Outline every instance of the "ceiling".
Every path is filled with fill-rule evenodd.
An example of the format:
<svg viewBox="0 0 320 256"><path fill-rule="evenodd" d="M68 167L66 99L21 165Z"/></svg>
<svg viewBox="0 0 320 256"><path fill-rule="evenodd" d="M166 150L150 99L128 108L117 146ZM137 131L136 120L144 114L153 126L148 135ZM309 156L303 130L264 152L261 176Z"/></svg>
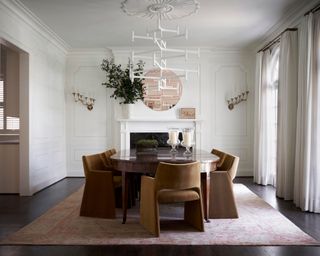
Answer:
<svg viewBox="0 0 320 256"><path fill-rule="evenodd" d="M291 11L299 5L308 4L309 0L198 0L200 3L200 8L197 14L184 18L172 21L166 23L167 26L179 24L183 27L187 25L189 32L189 41L181 39L172 42L172 45L204 47L233 48L241 48L250 46L260 41L269 30ZM156 24L156 20L152 20L129 16L120 9L121 0L19 0L29 9L69 45L74 48L98 48L131 46L131 31L134 30L138 34L143 35L148 25L150 29ZM136 42L134 46L147 46L146 42Z"/></svg>

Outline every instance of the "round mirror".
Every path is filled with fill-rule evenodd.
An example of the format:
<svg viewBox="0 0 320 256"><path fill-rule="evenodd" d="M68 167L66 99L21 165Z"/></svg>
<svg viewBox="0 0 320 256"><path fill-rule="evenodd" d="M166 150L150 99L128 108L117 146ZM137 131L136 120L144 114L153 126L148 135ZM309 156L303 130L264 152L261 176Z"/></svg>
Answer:
<svg viewBox="0 0 320 256"><path fill-rule="evenodd" d="M180 78L173 71L167 70L162 71L162 77L166 78L166 85L162 88L159 87L159 81L156 77L160 77L160 69L154 69L149 71L144 75L147 77L155 77L155 79L148 78L144 80L144 104L150 108L157 111L162 111L170 109L176 105L180 99L182 92L182 84Z"/></svg>

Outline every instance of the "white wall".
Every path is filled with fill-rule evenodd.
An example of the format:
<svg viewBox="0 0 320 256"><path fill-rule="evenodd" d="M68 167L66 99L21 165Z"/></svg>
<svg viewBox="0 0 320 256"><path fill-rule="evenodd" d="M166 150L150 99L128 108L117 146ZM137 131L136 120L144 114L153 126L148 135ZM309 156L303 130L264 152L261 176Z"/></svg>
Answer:
<svg viewBox="0 0 320 256"><path fill-rule="evenodd" d="M99 68L102 58L111 56L110 51L72 51L68 56L68 62L66 66L65 48L63 44L43 27L36 23L13 2L1 2L0 17L0 36L16 45L28 53L30 58L29 85L27 108L23 112L29 112L29 120L27 141L29 140L28 152L24 152L26 156L25 162L29 162L27 167L20 171L23 175L29 179L26 183L21 185L23 194L30 194L66 176L83 176L81 155L99 152L113 146L119 147L119 124L116 119L121 118L121 108L114 100L109 98L110 92L101 86L101 82L105 79L105 75ZM229 151L241 157L238 175L252 175L252 136L253 125L252 121L253 77L253 60L250 53L243 52L207 51L202 51L200 61L201 77L192 77L188 82L184 82L182 98L175 108L165 112L155 112L144 106L141 102L134 106L133 114L134 118L148 118L165 119L178 117L178 109L182 107L195 107L197 112L197 119L202 120L201 129L201 146L206 150L216 147ZM248 101L238 104L232 112L227 109L226 96L238 90L238 86L250 90ZM74 87L85 93L92 93L97 100L93 110L89 112L82 104L74 102L71 94ZM129 52L125 50L114 50L116 61L123 64L127 63Z"/></svg>
<svg viewBox="0 0 320 256"><path fill-rule="evenodd" d="M192 107L197 108L200 100L200 77L194 74L190 73L188 80L181 79L183 85L182 92L182 96L180 100L175 107L166 111L155 111L145 106L142 101L137 102L132 108L131 113L132 118L168 119L174 119L179 118L179 109L185 107ZM127 49L114 49L112 50L116 64L121 64L124 69L128 63L128 59L131 55L131 51ZM145 70L154 68L151 64L145 61ZM118 108L115 109L115 114L117 118L120 118L120 113L117 112ZM185 65L180 63L175 62L174 64L168 64L168 66L179 65ZM195 63L194 68L197 69L197 63Z"/></svg>
<svg viewBox="0 0 320 256"><path fill-rule="evenodd" d="M68 63L66 67L66 54L68 46L62 41L18 2L6 0L1 0L0 5L0 37L16 45L28 54L20 55L24 62L28 61L29 69L21 71L23 76L20 89L20 113L22 132L20 139L20 194L29 195L66 176L74 176L83 175L81 160L81 155L98 152L112 146L119 147L119 123L117 119L122 118L122 109L114 100L109 98L110 92L104 89L100 84L104 79L104 75L99 69L102 58L112 55L109 51L101 50L95 52L89 51L71 52L68 57ZM169 119L178 117L178 109L182 107L195 107L197 111L197 119L202 120L201 127L201 146L205 149L210 151L213 146L241 156L238 175L252 175L253 161L253 90L254 53L231 51L202 51L200 60L201 74L199 78L193 78L184 84L183 95L181 100L174 109L164 112L155 112L147 108L141 102L135 105L133 111L133 118L142 118ZM91 113L78 103L74 103L71 93L74 85L85 92L94 92L97 101ZM268 37L260 43L259 47L287 27L298 23L297 19L318 0L314 0L307 6L299 11L299 15L291 15L291 20L283 20L268 32ZM226 97L237 91L240 87L250 90L248 101L240 103L231 111L227 110ZM128 50L115 50L114 54L117 61L123 64L127 63ZM67 83L65 88L65 79ZM66 150L66 141L68 146Z"/></svg>
<svg viewBox="0 0 320 256"><path fill-rule="evenodd" d="M65 177L66 173L65 101L64 98L66 48L53 33L42 24L27 10L17 2L13 1L0 1L0 37L10 42L29 54L29 70L22 70L22 75L29 80L22 83L22 89L20 86L20 114L21 118L20 161L20 194L25 195L30 195L43 188ZM23 62L27 59L25 55L21 57Z"/></svg>
<svg viewBox="0 0 320 256"><path fill-rule="evenodd" d="M181 100L173 109L161 112L151 110L141 102L136 103L132 109L132 119L154 119L158 120L177 119L180 107L195 107L197 119L201 120L199 127L201 127L200 142L201 148L208 151L215 147L240 156L240 163L237 175L250 177L253 173L253 99L254 53L241 51L220 51L202 50L201 56L199 60L201 72L199 77L193 76L187 81L183 81L183 90ZM93 54L83 51L69 56L67 78L69 91L75 84L85 90L93 90L100 93L101 101L106 101L107 107L98 104L91 113L78 103L73 102L70 90L67 101L68 145L68 175L83 175L81 160L81 154L98 152L107 147L113 146L120 149L120 124L118 120L122 118L122 108L115 99L110 99L106 94L112 93L99 85L105 78L105 74L101 74L99 66L102 59L106 55L103 51ZM227 108L226 96L234 96L237 92L250 90L248 101L240 103L231 111ZM113 53L116 63L126 65L131 52L126 49L114 49ZM86 129L87 122L90 122L91 129ZM97 122L98 115L102 123Z"/></svg>
<svg viewBox="0 0 320 256"><path fill-rule="evenodd" d="M254 54L249 51L230 51L202 49L199 61L200 65L200 76L191 75L188 80L182 80L183 85L182 96L177 105L173 108L167 111L154 111L145 106L141 101L134 105L132 111L132 119L174 119L179 117L178 113L180 108L191 107L196 107L196 118L200 120L201 134L200 133L201 140L200 144L202 149L209 151L214 147L221 149L239 156L240 160L238 171L238 176L253 176L253 132L254 76ZM239 104L231 111L228 108L226 100L228 97L235 96L240 92L244 92L250 90L248 100ZM122 48L113 50L116 63L126 65L131 52ZM114 143L118 146L119 138L118 131L120 130L119 123L115 121ZM115 105L115 120L121 116L121 109Z"/></svg>
<svg viewBox="0 0 320 256"><path fill-rule="evenodd" d="M67 111L66 115L67 133L67 165L68 167L67 176L84 176L81 155L99 153L113 146L112 135L113 118L112 117L112 101L105 87L101 85L105 79L105 75L100 67L103 58L111 57L111 51L105 50L77 51L75 50L68 53L67 66L66 101ZM75 90L86 96L92 95L96 100L92 110L90 112L84 105L79 102L75 102L72 93Z"/></svg>
<svg viewBox="0 0 320 256"><path fill-rule="evenodd" d="M240 161L237 176L253 176L253 122L254 90L254 54L250 52L240 51L202 51L201 64L201 97L200 110L203 121L202 128L202 145L203 149L209 150L213 148L218 148L236 155L240 157ZM249 90L248 100L237 105L230 111L227 105L226 99L246 90Z"/></svg>

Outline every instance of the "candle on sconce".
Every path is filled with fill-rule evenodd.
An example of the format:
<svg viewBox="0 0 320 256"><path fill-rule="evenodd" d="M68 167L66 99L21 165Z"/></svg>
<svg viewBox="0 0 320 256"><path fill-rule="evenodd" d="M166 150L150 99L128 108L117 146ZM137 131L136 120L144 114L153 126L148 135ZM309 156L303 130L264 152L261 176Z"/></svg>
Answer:
<svg viewBox="0 0 320 256"><path fill-rule="evenodd" d="M74 101L77 102L81 103L86 106L89 111L91 111L92 110L96 100L95 99L92 95L94 95L90 93L92 92L87 92L85 93L89 96L85 96L84 94L79 93L79 92L78 88L74 87L73 86L73 90L72 94L74 98Z"/></svg>

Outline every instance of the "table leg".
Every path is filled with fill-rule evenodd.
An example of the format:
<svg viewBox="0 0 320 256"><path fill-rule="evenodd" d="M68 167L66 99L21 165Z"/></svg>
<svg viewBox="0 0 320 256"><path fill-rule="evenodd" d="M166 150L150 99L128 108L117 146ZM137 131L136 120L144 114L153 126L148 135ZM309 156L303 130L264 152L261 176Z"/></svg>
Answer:
<svg viewBox="0 0 320 256"><path fill-rule="evenodd" d="M126 222L127 213L128 197L128 175L123 170L122 175L122 203L123 215L123 219L122 224L125 224Z"/></svg>
<svg viewBox="0 0 320 256"><path fill-rule="evenodd" d="M201 173L201 185L202 189L203 203L204 217L205 221L209 223L210 222L209 217L209 204L210 186L210 173L204 172L206 173Z"/></svg>

